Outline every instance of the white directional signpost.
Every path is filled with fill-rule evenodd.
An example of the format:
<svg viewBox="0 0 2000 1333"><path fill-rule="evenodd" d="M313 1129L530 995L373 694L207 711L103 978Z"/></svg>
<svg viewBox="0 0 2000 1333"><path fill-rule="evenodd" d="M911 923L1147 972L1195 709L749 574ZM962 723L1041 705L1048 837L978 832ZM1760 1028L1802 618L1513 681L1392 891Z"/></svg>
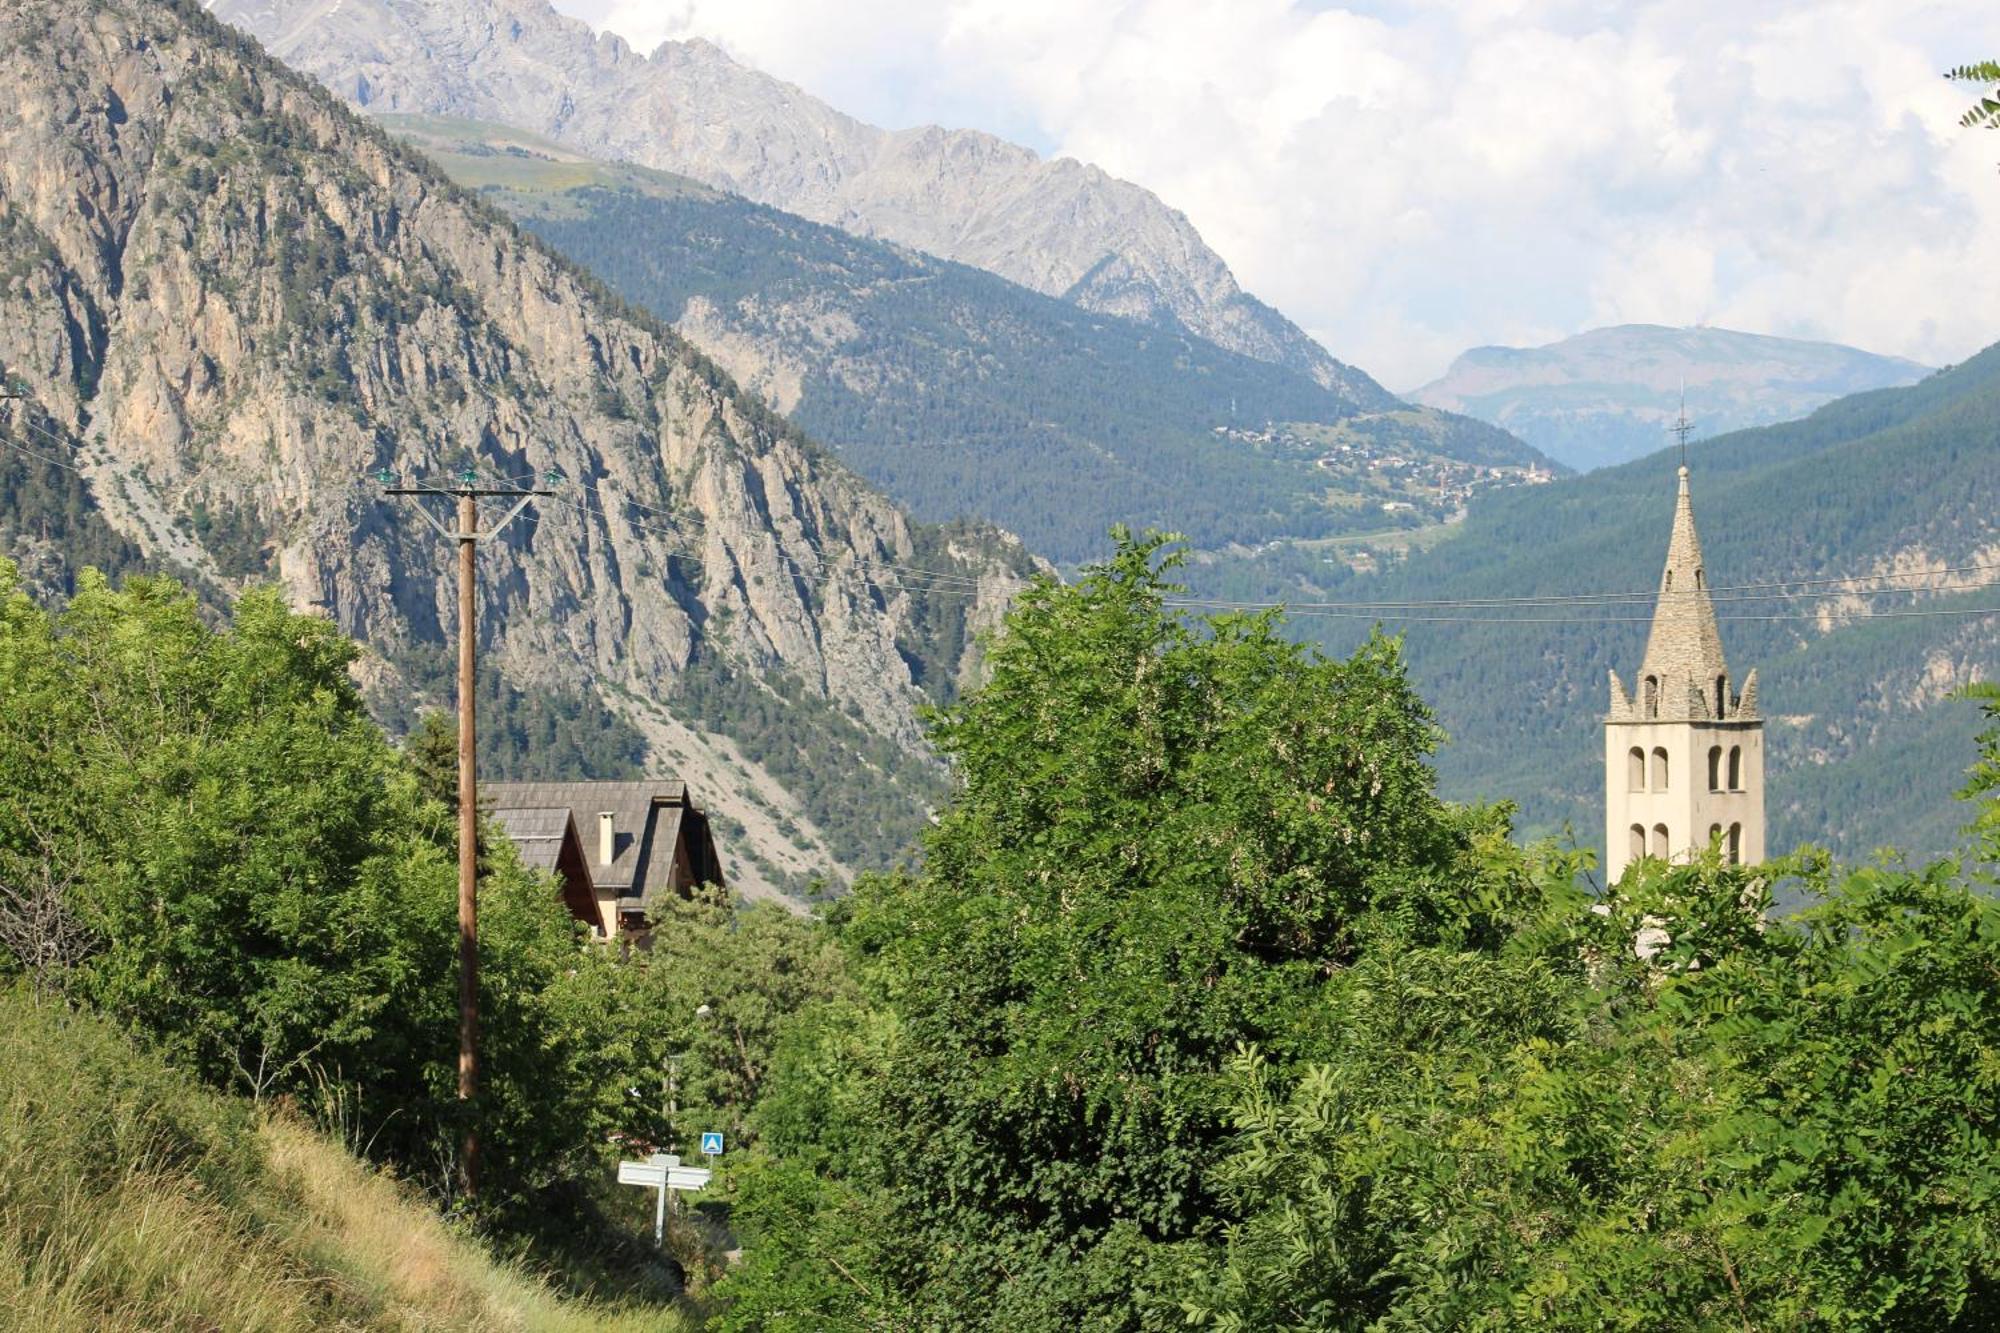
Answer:
<svg viewBox="0 0 2000 1333"><path fill-rule="evenodd" d="M664 1248L664 1224L670 1192L676 1190L699 1191L709 1183L712 1173L709 1169L683 1166L677 1156L669 1154L654 1154L645 1162L628 1161L620 1162L618 1170L618 1183L658 1189L655 1237L656 1247Z"/></svg>

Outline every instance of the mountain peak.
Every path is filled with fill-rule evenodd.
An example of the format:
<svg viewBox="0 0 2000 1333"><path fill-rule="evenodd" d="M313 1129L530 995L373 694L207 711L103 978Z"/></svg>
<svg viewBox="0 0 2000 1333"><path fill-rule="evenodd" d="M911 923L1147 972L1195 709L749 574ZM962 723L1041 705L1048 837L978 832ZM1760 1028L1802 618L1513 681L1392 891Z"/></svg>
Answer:
<svg viewBox="0 0 2000 1333"><path fill-rule="evenodd" d="M1445 375L1410 395L1420 403L1470 415L1507 429L1565 463L1583 470L1619 462L1666 447L1666 429L1678 414L1683 386L1697 426L1703 436L1799 417L1843 394L1912 383L1929 372L1916 363L1827 342L1793 339L1702 325L1625 324L1592 329L1552 343L1530 347L1482 346L1458 356Z"/></svg>
<svg viewBox="0 0 2000 1333"><path fill-rule="evenodd" d="M264 59L189 2L34 0L0 8L0 69L24 104L56 113L0 121L0 157L10 169L0 266L53 298L20 301L0 328L0 374L27 378L30 415L59 476L154 568L178 569L211 589L272 580L368 645L371 691L394 717L450 698L442 647L457 598L449 555L417 513L366 478L377 469L440 477L471 457L486 476L570 478L480 556L481 650L512 688L591 693L647 739L652 764L697 770L705 802L747 827L730 882L771 888L887 858L917 826L940 781L916 716L972 670L966 650L1031 564L1014 541L980 527L926 530L756 401L665 325L605 295L600 285L296 74ZM22 537L6 511L22 499L0 487L0 540ZM782 694L783 734L761 728ZM798 765L807 735L824 770Z"/></svg>
<svg viewBox="0 0 2000 1333"><path fill-rule="evenodd" d="M661 45L651 58L630 57L625 44L600 45L583 24L556 14L543 0L341 0L216 0L214 12L257 36L276 54L363 108L485 120L549 136L593 156L671 171L804 217L971 265L1087 309L1186 331L1235 352L1298 370L1366 410L1391 408L1396 401L1367 375L1336 360L1293 323L1248 295L1185 217L1142 188L1065 158L1045 162L1033 151L980 132L925 126L893 132L865 124L697 39Z"/></svg>

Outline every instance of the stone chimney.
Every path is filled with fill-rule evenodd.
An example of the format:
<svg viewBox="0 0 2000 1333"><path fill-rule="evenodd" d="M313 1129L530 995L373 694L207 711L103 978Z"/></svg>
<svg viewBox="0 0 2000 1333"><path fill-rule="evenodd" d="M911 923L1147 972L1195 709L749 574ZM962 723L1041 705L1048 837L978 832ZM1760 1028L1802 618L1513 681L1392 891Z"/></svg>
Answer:
<svg viewBox="0 0 2000 1333"><path fill-rule="evenodd" d="M601 865L608 865L614 860L615 850L615 834L614 811L600 811L598 815L598 838L599 852L598 859Z"/></svg>

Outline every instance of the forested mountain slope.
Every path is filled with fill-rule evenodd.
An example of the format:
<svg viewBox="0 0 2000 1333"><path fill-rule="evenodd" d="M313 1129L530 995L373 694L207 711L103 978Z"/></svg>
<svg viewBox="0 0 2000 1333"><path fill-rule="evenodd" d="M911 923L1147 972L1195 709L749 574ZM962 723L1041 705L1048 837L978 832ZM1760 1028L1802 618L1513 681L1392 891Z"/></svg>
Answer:
<svg viewBox="0 0 2000 1333"><path fill-rule="evenodd" d="M1192 333L1232 350L1306 374L1362 410L1390 407L1395 400L1365 373L1337 361L1288 319L1245 292L1187 219L1148 191L1072 159L1041 160L1033 151L983 133L927 126L890 132L855 120L789 84L738 64L708 41L666 42L648 57L535 0L216 0L214 12L256 35L272 52L369 111L446 115L493 121L549 136L596 156L671 170L791 212L979 267L1080 307Z"/></svg>
<svg viewBox="0 0 2000 1333"><path fill-rule="evenodd" d="M1775 853L1808 839L1854 857L1887 843L1917 854L1954 848L1962 815L1949 796L1960 784L1972 706L1947 698L1961 683L2000 675L2000 611L1863 619L1863 610L1951 613L2000 603L2000 346L1913 386L1849 396L1793 423L1732 434L1689 447L1694 504L1732 673L1758 668L1769 747L1769 845ZM1339 583L1339 600L1512 598L1610 592L1639 594L1626 608L1412 608L1408 616L1514 616L1575 622L1478 625L1410 620L1406 637L1415 675L1453 739L1439 754L1444 783L1453 794L1517 799L1529 824L1548 830L1568 820L1586 846L1602 838L1600 720L1607 707L1607 670L1631 671L1639 659L1670 528L1678 452L1669 450L1621 467L1497 496L1475 508L1461 535L1378 576ZM1919 595L1857 595L1883 581L1844 585L1830 579L1924 573L1887 584L1936 590ZM1320 621L1342 643L1358 634L1353 621ZM1786 589L1727 590L1791 580L1828 581Z"/></svg>
<svg viewBox="0 0 2000 1333"><path fill-rule="evenodd" d="M373 469L440 478L471 460L488 480L562 475L561 493L483 548L479 570L484 653L514 687L561 695L582 719L642 741L649 767L684 775L716 807L740 885L752 889L893 858L940 785L915 721L920 704L947 696L972 667L971 635L996 614L1031 563L1016 542L991 531L922 528L754 400L665 326L626 304L189 0L29 0L0 9L0 68L13 90L0 121L0 373L26 382L28 400L0 409L10 462L0 532L42 588L60 592L75 558L165 567L218 590L277 579L296 605L317 605L375 650L367 686L386 715L446 701L444 641L454 616L450 552L404 501L382 496Z"/></svg>
<svg viewBox="0 0 2000 1333"><path fill-rule="evenodd" d="M1842 395L1912 383L1930 372L1918 363L1830 343L1775 337L1714 328L1625 325L1591 330L1541 347L1480 347L1460 355L1442 378L1411 393L1411 399L1503 426L1572 467L1584 469L1629 461L1659 449L1680 411L1683 391L1701 437L1792 420Z"/></svg>
<svg viewBox="0 0 2000 1333"><path fill-rule="evenodd" d="M471 122L390 116L384 122L628 298L660 315L922 519L980 516L1018 532L1034 550L1069 563L1102 554L1111 524L1179 530L1203 547L1362 531L1385 522L1378 503L1362 503L1355 476L1319 465L1323 450L1273 448L1216 433L1233 427L1260 433L1269 422L1344 424L1383 456L1404 456L1429 484L1422 460L1502 466L1553 465L1497 428L1427 408L1356 414L1350 402L1304 375L1222 349L1186 333L1085 311L982 271L824 226L670 175L594 162L537 137Z"/></svg>

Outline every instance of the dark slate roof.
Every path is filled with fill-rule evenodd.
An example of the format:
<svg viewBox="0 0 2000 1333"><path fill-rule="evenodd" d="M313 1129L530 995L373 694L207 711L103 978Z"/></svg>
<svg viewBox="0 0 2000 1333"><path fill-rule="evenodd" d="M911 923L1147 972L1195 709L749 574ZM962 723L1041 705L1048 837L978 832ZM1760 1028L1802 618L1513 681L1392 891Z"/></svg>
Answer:
<svg viewBox="0 0 2000 1333"><path fill-rule="evenodd" d="M690 803L687 784L672 780L624 782L540 782L483 784L482 797L505 828L514 814L555 809L565 810L573 821L594 887L614 891L621 899L649 907L656 891L664 891L672 874L673 854ZM599 862L599 814L605 810L613 814L614 856L608 865Z"/></svg>
<svg viewBox="0 0 2000 1333"><path fill-rule="evenodd" d="M556 869L564 838L571 826L571 813L567 807L519 807L495 809L492 816L517 848L521 862L530 869L548 871Z"/></svg>

